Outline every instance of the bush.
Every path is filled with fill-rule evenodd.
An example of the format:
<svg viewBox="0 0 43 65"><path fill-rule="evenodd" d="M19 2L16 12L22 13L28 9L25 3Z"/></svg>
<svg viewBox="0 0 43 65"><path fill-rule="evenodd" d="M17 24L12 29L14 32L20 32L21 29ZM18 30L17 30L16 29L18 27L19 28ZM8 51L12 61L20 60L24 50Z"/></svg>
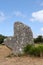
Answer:
<svg viewBox="0 0 43 65"><path fill-rule="evenodd" d="M39 56L37 57L43 56L43 46L38 46L36 47L32 45L26 45L28 46L24 47L24 53L30 55L35 56Z"/></svg>
<svg viewBox="0 0 43 65"><path fill-rule="evenodd" d="M43 54L43 46L39 45L41 46L38 46L38 47L40 51L40 55L42 58Z"/></svg>
<svg viewBox="0 0 43 65"><path fill-rule="evenodd" d="M31 47L29 51L29 55L38 56L40 56L40 51L38 47L32 46L34 47Z"/></svg>
<svg viewBox="0 0 43 65"><path fill-rule="evenodd" d="M23 51L25 52L23 53L29 54L30 49L33 45L28 44L28 45L25 46Z"/></svg>

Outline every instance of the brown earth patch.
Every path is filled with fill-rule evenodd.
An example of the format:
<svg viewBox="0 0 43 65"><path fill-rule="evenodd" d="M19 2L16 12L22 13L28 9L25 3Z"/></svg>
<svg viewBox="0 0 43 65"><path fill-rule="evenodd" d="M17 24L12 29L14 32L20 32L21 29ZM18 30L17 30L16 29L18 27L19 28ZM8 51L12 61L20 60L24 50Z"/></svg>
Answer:
<svg viewBox="0 0 43 65"><path fill-rule="evenodd" d="M0 45L0 65L43 65L43 58L31 57L27 56L19 57L13 57L9 58L11 57L5 57L10 54L11 54L11 50L9 49L4 45Z"/></svg>

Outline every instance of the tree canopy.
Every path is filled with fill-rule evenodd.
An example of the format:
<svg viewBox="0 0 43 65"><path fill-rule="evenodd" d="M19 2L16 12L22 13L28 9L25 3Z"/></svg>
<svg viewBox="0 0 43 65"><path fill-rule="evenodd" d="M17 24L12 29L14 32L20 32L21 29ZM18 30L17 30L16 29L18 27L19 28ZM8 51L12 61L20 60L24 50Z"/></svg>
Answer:
<svg viewBox="0 0 43 65"><path fill-rule="evenodd" d="M36 38L34 38L34 42L37 43L41 43L39 42L43 43L43 36L40 35Z"/></svg>
<svg viewBox="0 0 43 65"><path fill-rule="evenodd" d="M2 44L3 43L5 38L6 38L8 37L1 34L0 35L0 44Z"/></svg>

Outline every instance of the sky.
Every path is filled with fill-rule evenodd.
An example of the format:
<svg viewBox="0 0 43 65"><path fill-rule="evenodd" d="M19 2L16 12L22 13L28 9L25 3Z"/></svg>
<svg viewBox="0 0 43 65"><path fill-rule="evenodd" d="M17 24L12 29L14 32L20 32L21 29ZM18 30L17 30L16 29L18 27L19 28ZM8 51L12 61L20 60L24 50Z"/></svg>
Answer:
<svg viewBox="0 0 43 65"><path fill-rule="evenodd" d="M19 21L31 27L33 33L33 37L37 37L39 35L43 35L43 0L0 0L0 34L7 36L13 36L14 34L14 30L13 26L14 28L14 23L17 21Z"/></svg>

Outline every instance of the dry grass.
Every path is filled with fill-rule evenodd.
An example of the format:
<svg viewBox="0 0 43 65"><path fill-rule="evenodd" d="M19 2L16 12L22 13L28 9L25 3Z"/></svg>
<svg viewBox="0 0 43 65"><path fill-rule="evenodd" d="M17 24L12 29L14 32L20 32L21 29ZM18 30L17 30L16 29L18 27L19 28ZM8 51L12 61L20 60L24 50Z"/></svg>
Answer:
<svg viewBox="0 0 43 65"><path fill-rule="evenodd" d="M6 56L10 54L11 52L12 51L5 46L1 45L0 46L0 65L43 65L43 58L38 58L26 56L28 57L25 56L21 57L15 57L7 58Z"/></svg>

